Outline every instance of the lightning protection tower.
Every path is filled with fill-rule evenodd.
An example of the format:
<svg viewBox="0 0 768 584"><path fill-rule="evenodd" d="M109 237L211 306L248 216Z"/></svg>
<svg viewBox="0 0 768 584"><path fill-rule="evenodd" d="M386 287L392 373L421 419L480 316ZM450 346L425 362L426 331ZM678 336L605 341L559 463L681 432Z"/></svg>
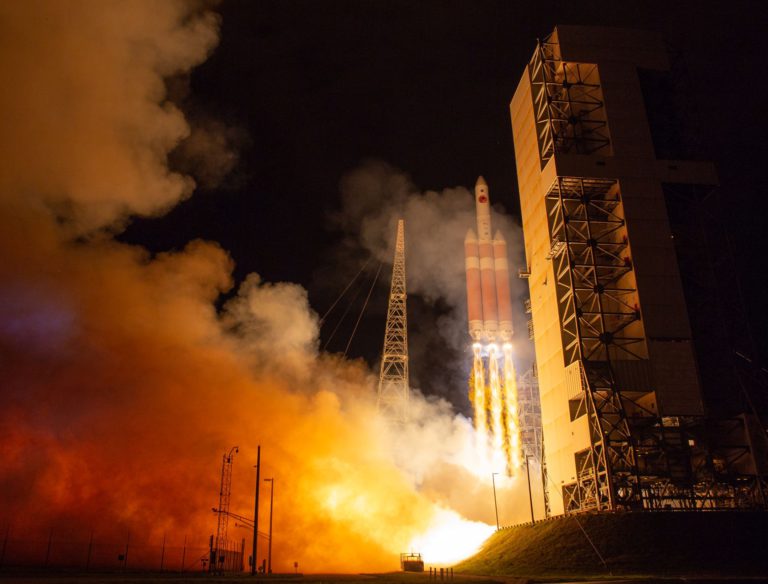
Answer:
<svg viewBox="0 0 768 584"><path fill-rule="evenodd" d="M220 570L220 566L223 562L224 552L227 548L227 533L231 492L232 467L234 456L239 450L237 446L233 446L229 451L223 455L221 473L220 494L218 512L217 531L214 550L209 566L209 571L216 572Z"/></svg>
<svg viewBox="0 0 768 584"><path fill-rule="evenodd" d="M405 422L409 398L408 352L407 327L404 228L404 221L399 219L398 224L392 276L378 390L377 406L380 413L390 420L400 423Z"/></svg>

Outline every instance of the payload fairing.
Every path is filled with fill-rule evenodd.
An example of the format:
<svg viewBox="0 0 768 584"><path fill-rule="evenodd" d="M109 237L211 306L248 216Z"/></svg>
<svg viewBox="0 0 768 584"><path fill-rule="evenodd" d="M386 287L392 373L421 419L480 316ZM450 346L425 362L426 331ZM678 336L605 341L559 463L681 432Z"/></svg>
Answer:
<svg viewBox="0 0 768 584"><path fill-rule="evenodd" d="M469 332L474 342L510 342L513 333L508 261L506 241L498 230L492 239L490 208L487 183L481 175L475 184L475 195L477 226L477 236L472 229L468 230L465 240L465 255Z"/></svg>

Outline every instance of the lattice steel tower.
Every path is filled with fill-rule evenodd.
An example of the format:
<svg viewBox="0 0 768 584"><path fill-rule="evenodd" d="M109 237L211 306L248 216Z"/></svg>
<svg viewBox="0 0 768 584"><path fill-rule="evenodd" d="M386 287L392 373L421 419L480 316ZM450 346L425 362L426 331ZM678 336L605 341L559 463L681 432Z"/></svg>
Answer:
<svg viewBox="0 0 768 584"><path fill-rule="evenodd" d="M408 350L407 326L404 228L404 220L398 220L398 226L384 342L378 390L377 406L380 413L391 420L402 423L406 419L409 395Z"/></svg>
<svg viewBox="0 0 768 584"><path fill-rule="evenodd" d="M225 550L227 549L227 534L231 493L232 467L234 455L239 452L238 446L233 446L228 453L223 455L221 473L220 494L218 510L217 533L214 548L209 567L209 571L216 572L220 570L221 558L223 558Z"/></svg>

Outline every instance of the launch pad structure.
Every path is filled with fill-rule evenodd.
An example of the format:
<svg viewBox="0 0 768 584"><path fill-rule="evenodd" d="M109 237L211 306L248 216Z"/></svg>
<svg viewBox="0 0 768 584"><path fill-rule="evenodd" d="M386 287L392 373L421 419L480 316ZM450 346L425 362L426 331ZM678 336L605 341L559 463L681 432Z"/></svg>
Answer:
<svg viewBox="0 0 768 584"><path fill-rule="evenodd" d="M404 219L398 221L391 283L377 397L377 409L382 416L395 423L404 423L407 417L410 392L409 379L406 290Z"/></svg>
<svg viewBox="0 0 768 584"><path fill-rule="evenodd" d="M596 27L560 26L538 43L510 104L527 265L521 272L528 278L541 401L542 423L553 514L589 511L766 508L768 493L768 439L754 412L713 412L711 396L728 381L714 382L717 373L727 378L730 365L720 355L733 353L733 345L713 343L706 310L696 306L700 273L711 274L712 268L690 275L692 257L696 259L689 221L677 220L669 211L681 206L674 193L709 192L718 185L715 169L708 163L669 157L649 120L647 79L670 70L665 44L653 33Z"/></svg>

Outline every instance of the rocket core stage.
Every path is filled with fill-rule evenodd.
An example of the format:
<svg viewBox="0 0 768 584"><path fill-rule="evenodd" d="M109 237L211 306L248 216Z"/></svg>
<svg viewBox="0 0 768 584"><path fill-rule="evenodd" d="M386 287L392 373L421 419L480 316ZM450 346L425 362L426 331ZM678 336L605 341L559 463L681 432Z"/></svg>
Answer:
<svg viewBox="0 0 768 584"><path fill-rule="evenodd" d="M477 237L472 229L468 230L465 240L465 254L469 333L475 342L510 342L513 333L508 261L506 241L498 230L491 239L491 226L490 207L487 184L481 175L475 184L475 194L477 225Z"/></svg>
<svg viewBox="0 0 768 584"><path fill-rule="evenodd" d="M513 332L506 242L499 232L491 239L491 218L487 184L482 176L477 179L475 193L478 237L470 228L465 240L466 271L469 333L473 341L473 363L469 395L474 411L474 423L478 454L490 462L494 469L505 467L509 477L515 475L521 465L521 447L516 379L511 340Z"/></svg>

